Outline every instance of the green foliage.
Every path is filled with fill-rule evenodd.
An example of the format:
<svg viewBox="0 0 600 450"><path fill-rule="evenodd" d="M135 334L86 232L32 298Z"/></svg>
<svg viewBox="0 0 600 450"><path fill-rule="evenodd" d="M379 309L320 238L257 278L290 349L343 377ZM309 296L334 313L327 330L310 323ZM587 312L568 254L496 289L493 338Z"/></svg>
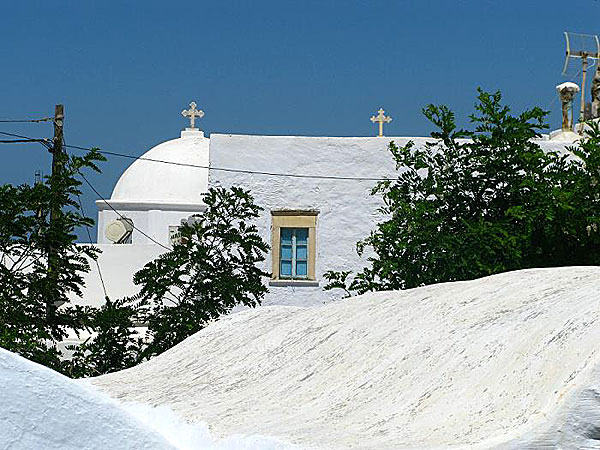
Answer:
<svg viewBox="0 0 600 450"><path fill-rule="evenodd" d="M235 306L239 304L252 307L258 305L268 290L261 279L270 275L259 269L258 264L264 261L268 246L258 234L256 226L250 223L259 215L261 208L254 204L250 192L234 187L229 190L222 188L211 188L205 196L206 211L180 228L179 241L172 250L161 255L134 275L135 283L142 286L140 298L150 308L147 315L148 333L148 344L143 353L143 359L163 352L204 327L209 322L230 311Z"/></svg>
<svg viewBox="0 0 600 450"><path fill-rule="evenodd" d="M96 258L98 250L91 246L76 246L75 228L93 224L92 220L84 216L78 211L75 197L80 194L79 190L80 182L75 178L78 171L84 169L99 170L95 162L105 160L95 149L82 157L59 154L57 160L62 169L34 186L24 185L19 186L5 185L0 187L0 345L27 358L59 370L63 368L55 344L66 337L67 329L80 330L87 313L83 308L69 306L69 294L81 295L82 275L89 270L88 258Z"/></svg>
<svg viewBox="0 0 600 450"><path fill-rule="evenodd" d="M87 331L92 335L80 345L68 347L73 351L72 359L64 361L65 371L72 377L96 376L132 367L139 362L144 343L141 335L136 332L136 327L140 326L144 309L130 299L120 299L114 302L107 298L105 304L99 308L89 308L87 317L83 325Z"/></svg>
<svg viewBox="0 0 600 450"><path fill-rule="evenodd" d="M470 117L474 131L457 130L454 115L447 107L429 105L423 113L439 129L431 134L437 140L417 149L411 141L401 148L391 142L389 148L398 169L397 179L380 182L373 190L373 194L381 196L386 217L357 248L360 254L367 248L371 251L369 266L351 278L349 273L330 272L325 276L331 281L327 288L340 288L359 293L374 290L403 289L441 282L471 279L505 271L527 268L572 265L591 265L600 263L600 191L599 187L600 135L597 124L592 125L587 139L571 150L579 159L568 153L544 152L535 140L543 129L546 112L536 107L515 116L501 102L501 95L479 91L475 114Z"/></svg>

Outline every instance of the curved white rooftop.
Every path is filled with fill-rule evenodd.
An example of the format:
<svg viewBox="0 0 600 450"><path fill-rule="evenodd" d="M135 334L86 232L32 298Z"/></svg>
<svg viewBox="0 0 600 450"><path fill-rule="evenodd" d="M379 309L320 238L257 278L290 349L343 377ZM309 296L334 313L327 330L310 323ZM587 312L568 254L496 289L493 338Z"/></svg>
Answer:
<svg viewBox="0 0 600 450"><path fill-rule="evenodd" d="M515 271L470 281L444 283L400 291L374 292L313 308L275 306L258 308L223 317L162 354L136 367L91 379L91 383L120 401L170 407L191 424L206 421L215 435L268 435L306 449L460 449L598 449L600 358L600 267L566 267Z"/></svg>
<svg viewBox="0 0 600 450"><path fill-rule="evenodd" d="M144 154L141 159L136 160L122 175L115 186L110 199L114 203L129 204L192 205L202 204L202 195L207 192L209 155L209 139L204 137L202 130L188 128L181 132L181 137L161 143ZM184 165L168 164L148 160L148 159L178 163ZM186 167L185 164L205 167Z"/></svg>

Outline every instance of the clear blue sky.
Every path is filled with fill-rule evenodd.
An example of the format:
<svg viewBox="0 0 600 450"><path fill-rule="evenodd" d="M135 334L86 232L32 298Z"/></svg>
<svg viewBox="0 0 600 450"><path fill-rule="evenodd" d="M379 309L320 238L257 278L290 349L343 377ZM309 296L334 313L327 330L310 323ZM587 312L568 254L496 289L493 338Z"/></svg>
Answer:
<svg viewBox="0 0 600 450"><path fill-rule="evenodd" d="M34 1L6 2L2 5L0 94L0 119L17 119L52 115L54 104L64 103L66 114L65 135L67 143L138 155L160 142L177 136L185 123L179 113L193 99L207 113L200 126L207 132L348 136L371 135L376 131L368 118L382 105L395 119L386 129L386 135L428 135L432 129L419 111L428 103L448 104L462 117L471 111L477 87L501 91L515 111L538 105L551 110L550 122L553 129L560 125L555 85L565 80L561 75L564 53L563 30L599 34L600 2L596 0L493 0L331 1L324 0L180 1ZM39 145L1 145L0 183L32 182L35 169L49 172L49 154ZM104 174L90 178L106 198L129 160L114 157L102 166ZM0 124L0 130L41 137L51 137L51 124L22 125ZM89 215L96 216L95 195L84 186L84 204Z"/></svg>

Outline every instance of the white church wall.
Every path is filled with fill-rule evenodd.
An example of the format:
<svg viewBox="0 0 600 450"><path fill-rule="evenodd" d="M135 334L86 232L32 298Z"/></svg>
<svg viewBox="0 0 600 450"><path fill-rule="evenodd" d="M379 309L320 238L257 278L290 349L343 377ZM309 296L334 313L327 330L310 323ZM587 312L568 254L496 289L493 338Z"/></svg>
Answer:
<svg viewBox="0 0 600 450"><path fill-rule="evenodd" d="M220 167L254 171L331 176L376 178L395 174L395 167L387 147L391 139L401 146L410 139L386 137L380 138L352 137L348 138L221 135L211 134L209 186L228 186L237 185L250 190L257 204L265 208L257 222L261 236L271 245L271 210L317 210L316 250L316 276L319 286L302 286L289 281L287 286L269 286L270 291L263 304L279 304L308 306L326 302L340 296L339 292L324 291L323 274L329 270L359 270L366 265L366 258L359 258L355 250L356 242L366 237L378 221L380 200L369 193L376 181L335 180L308 178L278 177L256 174L247 174L219 171ZM263 269L271 273L272 257L270 253ZM417 138L412 140L426 142L425 138Z"/></svg>

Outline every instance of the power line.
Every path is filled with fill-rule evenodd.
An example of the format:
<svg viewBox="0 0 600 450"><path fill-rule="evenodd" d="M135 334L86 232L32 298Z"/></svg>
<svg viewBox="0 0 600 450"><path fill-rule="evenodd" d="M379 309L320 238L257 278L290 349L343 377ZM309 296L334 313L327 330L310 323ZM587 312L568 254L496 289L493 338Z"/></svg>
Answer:
<svg viewBox="0 0 600 450"><path fill-rule="evenodd" d="M27 142L37 142L41 143L48 148L49 145L51 145L51 139L45 138L38 139L36 138L32 138L28 136L25 136L17 134L0 131L0 134L3 135L20 139L27 140Z"/></svg>
<svg viewBox="0 0 600 450"><path fill-rule="evenodd" d="M30 119L4 120L0 120L0 123L38 123L43 122L52 121L55 119L53 118L43 118L39 119Z"/></svg>
<svg viewBox="0 0 600 450"><path fill-rule="evenodd" d="M108 296L104 280L102 274L101 268L97 256L94 260L98 271L99 277L105 298L108 298ZM83 216L86 217L85 211L81 199L80 195L78 192L77 197L80 210ZM88 237L89 245L93 245L89 224L85 226ZM66 144L63 133L63 146L66 146Z"/></svg>
<svg viewBox="0 0 600 450"><path fill-rule="evenodd" d="M390 178L378 177L357 177L326 175L317 175L284 173L265 171L258 171L242 169L237 169L194 164L163 160L108 151L73 145L64 145L68 148L85 151L90 151L95 150L99 153L105 155L121 157L135 160L139 160L178 166L212 170L232 173L251 174L278 177L310 179L338 180L343 181L388 181ZM0 134L5 134L11 136L27 138L26 136L14 135L10 133L0 132Z"/></svg>
<svg viewBox="0 0 600 450"><path fill-rule="evenodd" d="M79 174L86 183L103 202L121 218L126 220L128 219L118 211L102 196L86 178L81 171L78 171ZM157 241L153 238L137 227L132 222L132 227L146 237L152 241L156 244L169 251L173 250L168 247Z"/></svg>
<svg viewBox="0 0 600 450"><path fill-rule="evenodd" d="M6 132L2 131L0 131L0 134L8 136L20 138L27 139L35 139L28 136L25 136L13 133Z"/></svg>
<svg viewBox="0 0 600 450"><path fill-rule="evenodd" d="M45 140L39 139L14 139L12 140L0 140L0 143L24 143L41 142L39 143L45 142Z"/></svg>
<svg viewBox="0 0 600 450"><path fill-rule="evenodd" d="M282 173L263 171L258 171L239 169L226 168L169 161L131 155L95 149L101 154L122 157L136 160L140 160L186 167L199 168L225 172L271 176L297 178L321 179L355 181L385 181L390 180L387 178L365 177L353 177L326 175L314 175L302 174ZM67 147L91 152L92 148L81 147L72 145L67 145Z"/></svg>
<svg viewBox="0 0 600 450"><path fill-rule="evenodd" d="M109 297L108 296L100 265L97 256L94 260L98 270L99 278L101 283L105 298ZM78 201L79 207L83 216L85 217L85 213L81 199L79 194L77 194ZM93 245L91 234L89 229L89 225L85 226L88 237L89 245Z"/></svg>

